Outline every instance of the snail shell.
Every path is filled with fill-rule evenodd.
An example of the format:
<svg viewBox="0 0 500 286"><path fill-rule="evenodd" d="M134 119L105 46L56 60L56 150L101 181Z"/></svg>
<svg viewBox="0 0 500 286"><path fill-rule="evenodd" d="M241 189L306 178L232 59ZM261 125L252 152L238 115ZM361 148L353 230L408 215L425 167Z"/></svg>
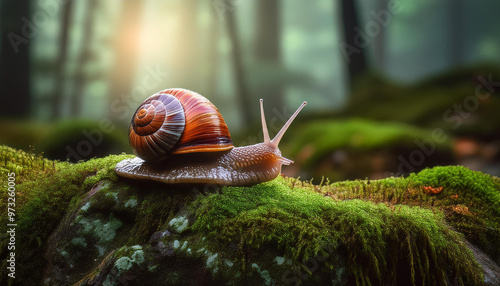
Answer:
<svg viewBox="0 0 500 286"><path fill-rule="evenodd" d="M155 94L146 99L138 108L133 116L129 131L129 140L134 154L146 161L159 161L172 154L180 154L206 152L221 152L230 150L234 147L226 123L216 107L206 98L195 92L183 89L166 89Z"/></svg>

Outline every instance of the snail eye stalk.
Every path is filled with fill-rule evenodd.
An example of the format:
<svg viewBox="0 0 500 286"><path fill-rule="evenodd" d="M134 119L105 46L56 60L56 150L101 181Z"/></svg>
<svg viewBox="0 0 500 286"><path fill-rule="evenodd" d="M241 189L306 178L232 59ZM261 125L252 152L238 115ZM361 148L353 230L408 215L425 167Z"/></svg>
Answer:
<svg viewBox="0 0 500 286"><path fill-rule="evenodd" d="M283 136L293 121L308 102L304 101L289 119L281 129L272 140L269 141L269 136L267 127L265 121L263 108L262 99L260 100L261 104L261 112L262 122L264 133L264 143L266 144L270 144L272 147L277 148ZM267 142L266 140L267 137Z"/></svg>

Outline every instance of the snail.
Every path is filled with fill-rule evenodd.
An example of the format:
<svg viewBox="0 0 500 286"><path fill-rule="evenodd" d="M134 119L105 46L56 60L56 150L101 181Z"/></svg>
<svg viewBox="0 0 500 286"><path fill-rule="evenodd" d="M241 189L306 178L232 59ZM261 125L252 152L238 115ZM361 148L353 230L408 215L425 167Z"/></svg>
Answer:
<svg viewBox="0 0 500 286"><path fill-rule="evenodd" d="M273 139L270 141L261 98L260 105L264 142L253 145L241 147L234 147L226 123L215 106L207 99L198 93L184 89L166 89L155 94L146 99L138 108L134 114L129 129L129 139L133 152L137 157L119 162L115 168L116 173L122 177L157 181L170 184L187 183L199 184L208 183L223 185L251 185L272 180L280 174L282 165L288 165L294 162L282 156L278 145L285 132L299 112L308 103L304 101Z"/></svg>

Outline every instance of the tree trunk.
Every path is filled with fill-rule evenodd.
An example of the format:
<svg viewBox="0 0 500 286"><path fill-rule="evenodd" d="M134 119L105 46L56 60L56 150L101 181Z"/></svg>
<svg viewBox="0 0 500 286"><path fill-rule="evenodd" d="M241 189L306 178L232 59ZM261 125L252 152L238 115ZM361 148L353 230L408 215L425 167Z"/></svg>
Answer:
<svg viewBox="0 0 500 286"><path fill-rule="evenodd" d="M376 65L379 70L384 71L386 63L385 53L386 37L386 29L389 27L385 25L380 25L380 31L377 36L374 37L374 56ZM388 0L378 0L376 7L377 12L384 11L388 11Z"/></svg>
<svg viewBox="0 0 500 286"><path fill-rule="evenodd" d="M281 33L280 0L259 0L257 4L257 13L258 17L257 22L255 45L255 55L258 63L262 63L264 68L269 65L271 74L268 81L264 82L259 86L258 91L259 96L263 98L267 109L270 110L282 110L284 105L282 81L271 75L280 73L281 63Z"/></svg>
<svg viewBox="0 0 500 286"><path fill-rule="evenodd" d="M341 7L343 27L345 46L342 47L348 63L348 82L351 89L357 77L366 71L367 65L365 56L364 47L360 45L358 31L363 28L359 24L355 2L354 0L341 0Z"/></svg>
<svg viewBox="0 0 500 286"><path fill-rule="evenodd" d="M463 17L464 11L464 4L462 0L449 0L449 21L448 25L449 29L449 42L450 48L449 47L450 64L450 68L460 64L463 58L463 38L462 40L464 23L463 22L469 20L465 17Z"/></svg>
<svg viewBox="0 0 500 286"><path fill-rule="evenodd" d="M214 12L211 17L209 29L210 36L210 40L207 46L206 57L208 67L208 71L206 77L206 92L208 98L215 98L219 95L216 94L217 88L217 73L219 61L219 56L218 45L220 41L219 26L220 21L218 21L219 19L215 9L213 9L213 5L211 2L208 7L204 8L209 9Z"/></svg>
<svg viewBox="0 0 500 286"><path fill-rule="evenodd" d="M81 115L82 109L82 105L84 101L85 89L87 81L88 75L86 76L84 67L88 62L91 58L91 50L94 26L94 19L95 13L97 6L97 0L87 0L87 8L85 12L84 26L83 29L82 46L78 60L77 66L79 67L75 75L75 85L72 98L70 108L72 117L77 117Z"/></svg>
<svg viewBox="0 0 500 286"><path fill-rule="evenodd" d="M63 6L63 16L61 24L61 27L59 53L56 66L56 79L57 77L56 86L52 100L52 108L51 119L55 120L61 118L62 109L62 105L64 88L66 81L66 72L65 70L67 57L69 29L71 24L71 16L72 8L74 1L70 0Z"/></svg>
<svg viewBox="0 0 500 286"><path fill-rule="evenodd" d="M253 118L251 110L247 107L251 106L250 98L246 82L245 75L245 71L242 58L240 41L237 34L237 24L234 17L234 9L229 9L224 13L225 17L227 26L228 36L230 40L232 48L232 60L235 78L236 86L240 104L241 105L240 109L244 122L251 123ZM225 1L228 7L232 4L228 2L232 0Z"/></svg>
<svg viewBox="0 0 500 286"><path fill-rule="evenodd" d="M31 21L28 16L32 14L30 7L31 1L5 1L0 1L0 34L1 38L0 57L0 117L27 117L31 109L32 100L30 90L30 45L32 40L36 35L38 28ZM21 20L26 19L26 21Z"/></svg>
<svg viewBox="0 0 500 286"><path fill-rule="evenodd" d="M201 5L200 1L196 0L183 0L178 6L176 13L179 19L178 25L179 33L176 34L176 42L181 44L175 46L175 50L170 56L170 70L176 71L172 78L178 86L191 89L200 93L205 94L203 89L204 71L203 53L206 48L201 39L202 37L199 23L196 19L198 18Z"/></svg>

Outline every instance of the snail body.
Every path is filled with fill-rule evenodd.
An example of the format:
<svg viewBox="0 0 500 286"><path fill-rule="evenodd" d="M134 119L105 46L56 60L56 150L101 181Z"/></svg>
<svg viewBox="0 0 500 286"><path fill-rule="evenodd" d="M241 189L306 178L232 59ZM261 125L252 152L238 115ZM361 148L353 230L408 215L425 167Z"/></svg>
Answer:
<svg viewBox="0 0 500 286"><path fill-rule="evenodd" d="M264 142L250 146L234 147L227 127L217 108L201 95L185 89L168 89L151 96L142 103L133 116L131 125L129 129L129 139L133 151L138 157L124 160L118 163L115 169L118 175L129 178L157 181L170 184L187 183L199 184L208 183L223 185L250 185L272 180L280 174L282 165L288 165L294 162L283 157L278 147L279 142L288 127L306 103L302 104L278 133L274 139L270 140L265 119L262 100L260 100L261 114L264 137ZM184 121L181 116L185 115Z"/></svg>

